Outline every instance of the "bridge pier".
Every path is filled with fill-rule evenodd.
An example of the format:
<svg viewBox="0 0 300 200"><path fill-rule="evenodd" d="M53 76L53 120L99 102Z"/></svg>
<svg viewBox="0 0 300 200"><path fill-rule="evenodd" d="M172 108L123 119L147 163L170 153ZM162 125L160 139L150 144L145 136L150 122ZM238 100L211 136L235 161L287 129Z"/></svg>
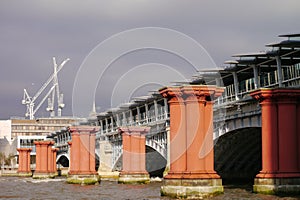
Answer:
<svg viewBox="0 0 300 200"><path fill-rule="evenodd" d="M145 134L151 129L148 127L120 127L118 131L122 134L123 150L123 168L120 173L118 183L133 184L142 184L150 182L150 178L148 173L146 170L146 161L145 163L146 155L146 143Z"/></svg>
<svg viewBox="0 0 300 200"><path fill-rule="evenodd" d="M56 162L56 153L57 149L53 149L52 147L54 143L54 141L35 141L34 143L36 147L36 168L33 175L33 178L38 178L36 179L43 178L53 178L57 175Z"/></svg>
<svg viewBox="0 0 300 200"><path fill-rule="evenodd" d="M170 170L164 178L163 185L161 188L161 195L179 198L202 198L221 193L223 193L222 181L219 175L214 171L213 144L213 100L221 95L223 89L214 86L194 85L189 86L177 87L169 87L161 89L160 93L169 100L170 112Z"/></svg>
<svg viewBox="0 0 300 200"><path fill-rule="evenodd" d="M30 152L33 150L30 148L17 148L17 150L19 153L19 158L18 156L19 162L18 171L17 169L18 176L32 176L32 172L30 166Z"/></svg>
<svg viewBox="0 0 300 200"><path fill-rule="evenodd" d="M86 184L95 184L99 182L99 178L95 168L95 132L97 131L95 127L87 126L74 126L69 128L72 135L72 141L67 143L70 145L70 169L68 174L67 183L88 185Z"/></svg>
<svg viewBox="0 0 300 200"><path fill-rule="evenodd" d="M289 194L296 193L300 193L300 125L300 89L290 89L277 88L275 89L262 89L252 92L251 96L260 102L262 115L262 169L258 175L256 176L253 188L254 192L270 194L285 193Z"/></svg>
<svg viewBox="0 0 300 200"><path fill-rule="evenodd" d="M118 180L119 176L119 171L113 171L112 166L111 168L112 158L112 144L107 140L100 140L99 143L99 158L100 156L98 172L101 180Z"/></svg>

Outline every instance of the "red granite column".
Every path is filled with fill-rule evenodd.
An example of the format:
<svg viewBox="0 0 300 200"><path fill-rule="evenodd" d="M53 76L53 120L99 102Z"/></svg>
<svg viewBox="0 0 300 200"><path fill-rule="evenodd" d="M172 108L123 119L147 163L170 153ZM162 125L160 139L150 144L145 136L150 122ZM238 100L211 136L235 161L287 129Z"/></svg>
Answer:
<svg viewBox="0 0 300 200"><path fill-rule="evenodd" d="M70 166L69 175L67 181L69 183L90 184L94 184L99 181L97 173L95 169L95 132L98 131L98 127L89 126L73 126L68 128L71 133L72 141L73 142L69 142L70 148Z"/></svg>
<svg viewBox="0 0 300 200"><path fill-rule="evenodd" d="M51 141L49 145L47 146L48 162L47 169L48 173L53 173L53 154L52 147L54 143L54 141Z"/></svg>
<svg viewBox="0 0 300 200"><path fill-rule="evenodd" d="M90 150L89 137L89 133L81 133L80 136L80 173L89 173L90 171L90 156L89 152ZM95 149L94 150L95 152Z"/></svg>
<svg viewBox="0 0 300 200"><path fill-rule="evenodd" d="M186 155L187 146L186 145L187 141L186 134L186 116L185 105L182 96L181 87L167 87L163 88L159 91L163 97L168 99L170 114L170 142L169 146L170 150L170 169L168 173L164 178L182 178L183 174L186 170L186 164L187 160Z"/></svg>
<svg viewBox="0 0 300 200"><path fill-rule="evenodd" d="M179 94L184 98L180 108L175 106L169 100L170 110L170 131L179 124L183 124L180 134L182 134L181 140L174 147L170 146L170 151L171 157L179 146L186 148L181 150L186 158L181 160L181 172L174 173L171 169L168 175L164 179L163 185L161 189L161 194L163 195L180 198L203 198L214 194L223 192L222 180L220 178L214 170L213 139L213 101L222 94L224 88L218 88L214 86L198 85L176 87L177 103ZM170 92L173 88L164 88L159 91L163 96L169 98L176 95ZM173 145L172 136L170 145ZM183 117L177 115L184 113ZM172 112L172 109L177 110L177 112ZM179 112L179 110L184 110L183 112ZM178 120L180 117L182 121Z"/></svg>
<svg viewBox="0 0 300 200"><path fill-rule="evenodd" d="M36 165L35 171L38 169L42 168L40 167L41 163L41 158L42 157L38 156L37 155L41 155L41 152L40 143L36 141L37 142L34 142L36 149Z"/></svg>
<svg viewBox="0 0 300 200"><path fill-rule="evenodd" d="M70 162L70 168L69 173L72 174L77 174L80 170L80 140L79 133L77 132L73 132L71 133L72 141L73 142L69 142L70 148L70 159L69 164Z"/></svg>
<svg viewBox="0 0 300 200"><path fill-rule="evenodd" d="M17 150L19 154L18 159L19 163L18 168L18 172L23 172L25 169L25 165L24 167L25 162L24 161L24 157L26 156L25 151L21 148L17 148Z"/></svg>
<svg viewBox="0 0 300 200"><path fill-rule="evenodd" d="M126 132L123 132L122 135L123 154L122 157L123 164L122 165L122 170L128 172L126 171L131 171L131 156L130 158L131 154L131 139L130 135Z"/></svg>
<svg viewBox="0 0 300 200"><path fill-rule="evenodd" d="M298 139L298 144L297 142L298 146L298 169L300 169L300 135L299 137L300 129L300 98L298 98L297 103L298 101L297 106L297 123L296 121L297 125L297 129Z"/></svg>
<svg viewBox="0 0 300 200"><path fill-rule="evenodd" d="M56 175L53 172L53 162L52 147L54 143L53 141L35 141L34 143L36 146L36 168L34 173L33 178L52 178Z"/></svg>
<svg viewBox="0 0 300 200"><path fill-rule="evenodd" d="M18 175L23 176L31 176L30 161L30 153L32 149L30 148L17 148L17 150L19 153L19 164L18 171Z"/></svg>
<svg viewBox="0 0 300 200"><path fill-rule="evenodd" d="M145 135L150 129L149 127L119 127L119 133L122 134L123 150L123 168L120 174L118 182L121 183L148 183L150 179L147 171L146 170L145 155L146 157Z"/></svg>
<svg viewBox="0 0 300 200"><path fill-rule="evenodd" d="M187 140L187 169L184 178L220 178L214 170L214 164L213 141L213 103L214 99L218 97L222 94L223 90L217 89L213 86L184 86L182 89L183 94L186 96L185 102L186 106L186 124L187 130L186 134Z"/></svg>
<svg viewBox="0 0 300 200"><path fill-rule="evenodd" d="M96 144L95 146L96 139L96 135L93 133L92 132L89 136L89 144L90 142L89 149L89 163L90 161L89 168L90 166L89 171L93 173L97 173L96 170L96 163L95 152Z"/></svg>
<svg viewBox="0 0 300 200"><path fill-rule="evenodd" d="M252 92L251 96L260 101L261 106L262 124L262 169L256 177L254 185L254 191L260 193L295 193L299 192L300 182L300 177L299 156L297 152L299 152L299 134L297 120L297 106L299 106L300 89L285 89L279 88L277 89L263 89Z"/></svg>
<svg viewBox="0 0 300 200"><path fill-rule="evenodd" d="M51 170L51 172L56 173L57 173L57 169L56 160L58 148L53 148L51 149L52 151L52 165L53 163Z"/></svg>

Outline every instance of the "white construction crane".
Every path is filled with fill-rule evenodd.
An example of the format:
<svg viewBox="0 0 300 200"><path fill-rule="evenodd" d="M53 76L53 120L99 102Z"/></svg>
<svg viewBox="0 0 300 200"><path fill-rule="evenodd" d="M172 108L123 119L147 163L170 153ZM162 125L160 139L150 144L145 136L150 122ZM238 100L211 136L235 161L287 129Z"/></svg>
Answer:
<svg viewBox="0 0 300 200"><path fill-rule="evenodd" d="M69 58L65 59L58 67L55 58L53 56L54 72L43 85L33 97L31 97L28 93L26 89L24 89L24 93L22 103L23 104L27 106L27 109L25 115L27 117L29 117L29 119L34 119L34 115L51 93L52 91L52 98L48 98L48 104L47 111L51 112L50 113L50 116L55 116L54 105L55 95L56 93L57 99L57 104L58 110L57 112L58 116L61 116L61 111L64 106L63 99L63 94L60 94L57 74L70 59ZM51 82L51 80L53 84L52 86L47 93L36 107L34 109L35 103L37 99L43 92Z"/></svg>

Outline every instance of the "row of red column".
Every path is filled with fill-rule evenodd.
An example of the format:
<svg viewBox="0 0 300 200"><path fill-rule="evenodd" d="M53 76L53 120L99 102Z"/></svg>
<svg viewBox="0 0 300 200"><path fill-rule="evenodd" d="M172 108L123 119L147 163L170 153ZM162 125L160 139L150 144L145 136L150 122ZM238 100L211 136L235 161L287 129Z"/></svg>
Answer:
<svg viewBox="0 0 300 200"><path fill-rule="evenodd" d="M54 174L57 172L56 163L56 153L58 149L52 147L54 143L53 141L35 141L34 143L36 147L36 168L34 172L34 176ZM30 162L30 154L32 150L31 148L18 148L19 156L19 162L18 173L21 174L29 174L31 173Z"/></svg>

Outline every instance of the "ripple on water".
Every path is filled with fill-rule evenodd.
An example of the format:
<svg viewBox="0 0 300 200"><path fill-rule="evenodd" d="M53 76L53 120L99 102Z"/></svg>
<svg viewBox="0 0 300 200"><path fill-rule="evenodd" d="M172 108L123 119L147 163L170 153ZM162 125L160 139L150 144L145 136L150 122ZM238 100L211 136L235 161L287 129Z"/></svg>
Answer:
<svg viewBox="0 0 300 200"><path fill-rule="evenodd" d="M77 199L98 200L112 200L116 199L125 200L141 199L148 200L168 200L169 198L160 196L160 190L161 182L156 182L145 185L126 185L118 184L115 182L103 181L98 185L94 185L86 186L67 184L64 178L37 180L30 178L0 177L0 198L4 199L68 199L73 200ZM293 200L300 199L299 197L280 197L276 196L255 194L251 192L253 186L233 186L227 185L225 188L225 193L209 199L218 200L259 200L271 200L275 199L286 200Z"/></svg>

